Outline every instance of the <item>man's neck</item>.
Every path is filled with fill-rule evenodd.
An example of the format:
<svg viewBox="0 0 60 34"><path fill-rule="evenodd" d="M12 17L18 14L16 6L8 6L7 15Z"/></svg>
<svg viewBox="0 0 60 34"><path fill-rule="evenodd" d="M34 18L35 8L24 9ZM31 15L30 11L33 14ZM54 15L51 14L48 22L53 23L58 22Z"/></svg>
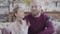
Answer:
<svg viewBox="0 0 60 34"><path fill-rule="evenodd" d="M41 13L37 14L35 17L34 15L35 18L40 17Z"/></svg>

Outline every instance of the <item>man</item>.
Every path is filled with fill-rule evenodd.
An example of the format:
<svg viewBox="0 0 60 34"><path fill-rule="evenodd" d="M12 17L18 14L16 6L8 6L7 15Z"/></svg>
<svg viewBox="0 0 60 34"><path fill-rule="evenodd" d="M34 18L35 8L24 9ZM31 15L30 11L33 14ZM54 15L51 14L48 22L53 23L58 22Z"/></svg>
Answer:
<svg viewBox="0 0 60 34"><path fill-rule="evenodd" d="M40 6L36 0L31 0L34 2L31 2L31 14L27 15L25 18L30 22L30 26L28 32L28 34L52 34L54 31L54 27L52 22L50 21L48 16L43 13L41 13L41 11L39 7L40 7Z"/></svg>

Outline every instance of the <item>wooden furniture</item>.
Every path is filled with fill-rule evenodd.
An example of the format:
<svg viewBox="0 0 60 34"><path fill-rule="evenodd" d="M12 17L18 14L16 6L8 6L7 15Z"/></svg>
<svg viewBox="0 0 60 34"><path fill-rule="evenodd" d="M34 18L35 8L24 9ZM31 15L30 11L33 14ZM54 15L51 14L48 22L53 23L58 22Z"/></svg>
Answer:
<svg viewBox="0 0 60 34"><path fill-rule="evenodd" d="M43 12L46 14L52 17L53 20L58 19L56 20L60 21L60 12Z"/></svg>
<svg viewBox="0 0 60 34"><path fill-rule="evenodd" d="M19 3L23 1L24 0L10 0L10 2L15 2Z"/></svg>
<svg viewBox="0 0 60 34"><path fill-rule="evenodd" d="M43 12L46 14L52 17L52 19L58 19L59 22L60 20L60 12ZM13 13L9 14L9 22L13 22L12 21L14 17L12 14ZM25 12L25 16L29 14L31 12Z"/></svg>

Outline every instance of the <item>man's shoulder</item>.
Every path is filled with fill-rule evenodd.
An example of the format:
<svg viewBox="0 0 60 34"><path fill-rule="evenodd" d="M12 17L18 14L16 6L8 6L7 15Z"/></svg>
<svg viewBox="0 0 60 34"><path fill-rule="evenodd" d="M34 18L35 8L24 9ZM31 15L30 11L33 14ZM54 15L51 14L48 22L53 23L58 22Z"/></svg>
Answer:
<svg viewBox="0 0 60 34"><path fill-rule="evenodd" d="M44 21L46 21L50 20L50 16L47 14L43 13L43 15L42 13Z"/></svg>
<svg viewBox="0 0 60 34"><path fill-rule="evenodd" d="M26 16L23 18L26 19L30 18L31 14L30 14Z"/></svg>
<svg viewBox="0 0 60 34"><path fill-rule="evenodd" d="M43 17L46 18L50 18L50 16L48 14L42 13Z"/></svg>

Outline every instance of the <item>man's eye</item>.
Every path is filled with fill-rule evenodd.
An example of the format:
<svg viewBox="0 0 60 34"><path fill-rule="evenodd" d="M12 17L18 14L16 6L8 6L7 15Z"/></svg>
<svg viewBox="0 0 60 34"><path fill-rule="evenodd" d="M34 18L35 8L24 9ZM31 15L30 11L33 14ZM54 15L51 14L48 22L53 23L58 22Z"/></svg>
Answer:
<svg viewBox="0 0 60 34"><path fill-rule="evenodd" d="M34 6L30 7L33 8L33 7Z"/></svg>

